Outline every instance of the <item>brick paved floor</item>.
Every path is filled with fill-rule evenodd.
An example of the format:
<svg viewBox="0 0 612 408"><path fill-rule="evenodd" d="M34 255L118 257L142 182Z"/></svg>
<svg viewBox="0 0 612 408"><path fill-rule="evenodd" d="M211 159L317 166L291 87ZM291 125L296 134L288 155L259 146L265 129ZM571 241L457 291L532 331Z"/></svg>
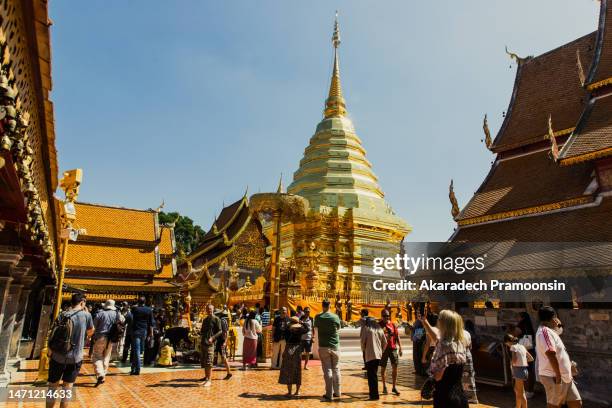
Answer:
<svg viewBox="0 0 612 408"><path fill-rule="evenodd" d="M185 369L148 369L140 376L129 376L125 368L112 367L106 383L98 388L94 387L95 381L92 364L85 362L81 371L82 375L77 380L77 399L72 406L77 407L186 407L209 406L217 408L231 407L236 408L261 405L266 407L297 407L304 408L331 405L322 401L321 396L325 391L318 362L313 361L310 370L303 372L302 396L298 399L285 399L286 387L277 383L278 372L267 369L256 369L245 372L234 369L234 377L228 381L223 381L224 370L215 370L213 374L213 386L209 388L198 386L198 381L203 375L202 371L189 366ZM367 385L360 363L354 359L342 362L342 375L343 397L333 404L350 404L356 407L379 407L395 405L430 407L430 403L420 401L419 392L420 380L413 375L406 356L401 360L399 397L391 395L382 396L379 402L367 402ZM479 408L496 407L514 407L512 392L508 389L482 389L480 397L483 404L470 406ZM13 384L25 387L33 387L32 383L36 376L36 361L26 361L15 375ZM40 407L43 403L24 402L17 404L12 403L4 405L12 407ZM530 407L538 408L543 405L530 403Z"/></svg>

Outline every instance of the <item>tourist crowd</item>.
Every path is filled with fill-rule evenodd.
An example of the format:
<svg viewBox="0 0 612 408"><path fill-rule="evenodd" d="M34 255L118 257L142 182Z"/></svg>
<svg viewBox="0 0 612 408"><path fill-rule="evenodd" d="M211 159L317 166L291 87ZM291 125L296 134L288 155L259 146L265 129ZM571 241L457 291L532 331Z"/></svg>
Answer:
<svg viewBox="0 0 612 408"><path fill-rule="evenodd" d="M322 312L312 318L309 307L289 311L284 306L271 317L268 308L257 306L253 309L238 305L231 310L216 310L212 304L205 305L205 317L201 320L199 355L204 374L200 385L210 387L213 366L219 363L226 369L225 381L232 378L229 360L236 358L237 338L236 326L242 330L242 370L249 370L266 361L262 328L269 327L271 331L272 353L270 369L279 369L279 383L287 386L287 398L299 397L302 384L302 371L307 369L315 335L325 384L324 402L341 398L340 339L341 320L338 315L330 311L330 302L322 301ZM166 324L164 313L147 306L145 297L130 307L126 302L118 308L113 300L108 300L94 310L86 305L85 295L78 293L72 296L70 307L63 311L53 325L49 338L50 359L48 381L51 390L71 388L81 368L86 340L90 337L90 354L96 377L96 387L103 384L113 355L126 361L129 353L132 375L140 375L142 365L174 366L176 354ZM434 408L467 408L469 403L478 403L472 352L477 339L473 324L453 310L443 310L434 315L427 306L415 309L414 324L408 324L413 345L413 361L416 374L427 377L420 394L427 399L432 398ZM518 322L503 339L509 354L517 408L526 408L536 379L543 385L549 408L560 407L565 403L570 408L581 407L581 399L574 380L577 371L576 366L570 359L561 339L563 326L553 308L545 306L539 310L540 325L535 333L528 313L520 313ZM382 311L380 320L372 317L367 309L361 309L361 317L357 323L370 400L379 400L379 372L382 382L382 393L388 394L386 368L391 363L391 393L400 396L397 386L398 364L403 354L399 326L391 320L391 309L388 304ZM46 406L53 407L56 401L49 397ZM412 321L412 305L408 310L408 322Z"/></svg>

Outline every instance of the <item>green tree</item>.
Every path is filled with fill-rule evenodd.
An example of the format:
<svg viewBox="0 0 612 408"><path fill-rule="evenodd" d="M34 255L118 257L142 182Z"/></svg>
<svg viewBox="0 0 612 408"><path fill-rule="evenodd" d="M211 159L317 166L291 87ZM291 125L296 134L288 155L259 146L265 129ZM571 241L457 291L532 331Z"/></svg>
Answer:
<svg viewBox="0 0 612 408"><path fill-rule="evenodd" d="M171 212L169 213L159 212L159 220L160 224L170 224L174 223L174 231L175 239L179 253L182 251L185 254L189 254L192 250L196 249L206 232L198 225L194 224L193 220L186 216L182 216L177 212Z"/></svg>

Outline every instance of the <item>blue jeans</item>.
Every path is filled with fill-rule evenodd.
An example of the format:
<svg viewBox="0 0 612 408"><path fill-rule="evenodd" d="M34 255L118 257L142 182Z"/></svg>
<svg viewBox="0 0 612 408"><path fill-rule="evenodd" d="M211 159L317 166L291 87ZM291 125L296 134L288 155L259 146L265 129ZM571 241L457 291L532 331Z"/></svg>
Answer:
<svg viewBox="0 0 612 408"><path fill-rule="evenodd" d="M138 374L140 373L141 365L141 359L140 355L144 345L145 337L144 335L134 335L134 333L131 337L131 352L130 357L131 367L131 371Z"/></svg>

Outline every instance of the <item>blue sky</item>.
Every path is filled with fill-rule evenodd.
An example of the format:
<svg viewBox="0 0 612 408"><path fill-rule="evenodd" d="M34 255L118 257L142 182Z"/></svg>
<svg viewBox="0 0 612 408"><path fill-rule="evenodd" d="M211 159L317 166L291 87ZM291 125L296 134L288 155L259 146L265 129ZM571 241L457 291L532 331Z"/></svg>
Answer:
<svg viewBox="0 0 612 408"><path fill-rule="evenodd" d="M399 1L374 2L363 0L295 2L281 1L129 1L80 2L55 0L51 2L55 120L61 170L80 166L85 171L80 200L136 208L155 208L164 198L167 211L180 211L208 229L220 207L239 198L248 185L250 192L275 190L281 171L288 185L322 113L332 66L331 36L335 9L339 9L342 39L340 67L346 104L390 205L415 228L409 241L437 241L447 239L453 231L447 187L452 177L462 207L481 183L494 157L482 145L482 117L487 111L492 132L496 134L510 98L516 68L504 52L505 45L520 55L537 55L596 29L599 2L590 0L529 0Z"/></svg>

